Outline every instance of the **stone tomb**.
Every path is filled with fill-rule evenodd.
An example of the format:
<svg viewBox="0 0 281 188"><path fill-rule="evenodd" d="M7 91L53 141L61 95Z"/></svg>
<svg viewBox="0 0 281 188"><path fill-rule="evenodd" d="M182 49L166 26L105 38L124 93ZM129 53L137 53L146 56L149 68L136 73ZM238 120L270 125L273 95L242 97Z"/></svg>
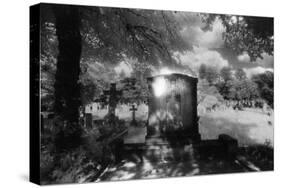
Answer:
<svg viewBox="0 0 281 188"><path fill-rule="evenodd" d="M218 139L210 140L201 140L198 128L197 103L197 78L191 77L187 75L179 74L170 74L168 75L160 75L148 78L149 97L148 102L148 122L145 127L139 126L133 126L129 127L127 135L124 138L124 154L128 155L131 153L139 152L140 161L143 161L143 157L144 157L153 162L177 161L190 160L190 156L193 156L194 151L202 157L212 157L216 156L228 159L233 159L236 155L238 144L237 140L227 135L219 135Z"/></svg>
<svg viewBox="0 0 281 188"><path fill-rule="evenodd" d="M168 75L160 75L148 78L149 97L148 100L148 122L146 127L134 126L134 123L129 127L128 132L124 139L124 144L142 144L146 145L161 144L168 144L167 140L174 142L180 142L184 144L191 140L196 141L200 140L200 136L198 128L197 103L197 79L183 74L170 74Z"/></svg>
<svg viewBox="0 0 281 188"><path fill-rule="evenodd" d="M200 135L198 129L197 102L197 78L191 77L187 75L181 74L171 74L167 75L160 75L153 77L148 78L148 85L150 94L148 99L149 109L149 115L147 129L147 137L173 137L179 140L183 138L187 138L195 140L200 140Z"/></svg>

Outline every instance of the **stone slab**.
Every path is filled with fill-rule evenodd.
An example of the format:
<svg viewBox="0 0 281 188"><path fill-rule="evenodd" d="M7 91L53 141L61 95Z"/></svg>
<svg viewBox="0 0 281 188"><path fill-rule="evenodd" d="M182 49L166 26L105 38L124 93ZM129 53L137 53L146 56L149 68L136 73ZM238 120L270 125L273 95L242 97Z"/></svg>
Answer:
<svg viewBox="0 0 281 188"><path fill-rule="evenodd" d="M146 127L142 127L132 126L128 128L128 132L126 136L124 138L124 144L144 144L146 139L145 140L147 133L147 131Z"/></svg>

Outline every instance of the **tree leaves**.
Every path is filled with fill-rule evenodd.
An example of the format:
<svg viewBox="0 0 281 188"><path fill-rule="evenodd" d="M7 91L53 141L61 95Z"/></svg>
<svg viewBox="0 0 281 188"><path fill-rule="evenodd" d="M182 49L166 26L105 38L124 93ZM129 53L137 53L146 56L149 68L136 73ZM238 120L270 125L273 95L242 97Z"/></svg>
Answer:
<svg viewBox="0 0 281 188"><path fill-rule="evenodd" d="M202 19L206 24L205 29L212 29L211 25L217 17L221 20L226 29L227 30L223 33L223 37L226 47L232 49L237 55L241 54L245 52L249 55L252 62L259 58L263 59L262 54L266 53L273 56L273 44L274 40L273 35L273 18L261 17L240 16L230 15L222 15L206 14L202 14Z"/></svg>
<svg viewBox="0 0 281 188"><path fill-rule="evenodd" d="M85 38L84 56L94 56L99 61L104 61L114 63L118 62L123 59L124 55L130 58L136 58L141 62L149 61L149 62L154 64L159 62L159 58L163 63L173 63L170 52L175 49L179 50L184 48L184 43L181 39L179 32L179 28L180 26L175 18L174 13L169 11L141 10L137 9L104 8L92 7L80 7L83 14L83 22L82 33L84 40Z"/></svg>
<svg viewBox="0 0 281 188"><path fill-rule="evenodd" d="M274 90L274 76L273 72L267 71L267 72L260 74L255 75L252 77L253 83L254 81L257 85L259 89L260 96L266 101L267 101L267 103L273 107L273 102L274 96L273 98Z"/></svg>

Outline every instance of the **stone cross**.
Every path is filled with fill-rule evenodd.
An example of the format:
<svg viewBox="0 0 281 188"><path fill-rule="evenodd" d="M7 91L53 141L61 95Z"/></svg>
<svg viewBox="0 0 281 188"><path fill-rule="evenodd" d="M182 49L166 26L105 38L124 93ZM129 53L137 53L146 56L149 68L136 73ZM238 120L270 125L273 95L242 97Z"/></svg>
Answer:
<svg viewBox="0 0 281 188"><path fill-rule="evenodd" d="M109 90L104 90L104 95L110 96L109 97L109 114L111 115L115 115L115 110L120 97L121 97L122 93L122 91L120 91L116 90L116 84L114 83L112 83Z"/></svg>
<svg viewBox="0 0 281 188"><path fill-rule="evenodd" d="M135 117L135 113L137 109L134 104L133 106L132 104L132 108L129 110L132 111L132 122L136 122Z"/></svg>

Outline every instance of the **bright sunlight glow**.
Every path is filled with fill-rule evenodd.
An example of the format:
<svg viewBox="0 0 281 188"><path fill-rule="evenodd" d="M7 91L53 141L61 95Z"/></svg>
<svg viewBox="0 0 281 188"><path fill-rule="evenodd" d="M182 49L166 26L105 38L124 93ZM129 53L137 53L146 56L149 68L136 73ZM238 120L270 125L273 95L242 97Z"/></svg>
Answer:
<svg viewBox="0 0 281 188"><path fill-rule="evenodd" d="M166 93L167 89L167 80L166 82L165 78L161 77L157 77L159 78L156 78L152 85L155 96L158 97L162 96Z"/></svg>

